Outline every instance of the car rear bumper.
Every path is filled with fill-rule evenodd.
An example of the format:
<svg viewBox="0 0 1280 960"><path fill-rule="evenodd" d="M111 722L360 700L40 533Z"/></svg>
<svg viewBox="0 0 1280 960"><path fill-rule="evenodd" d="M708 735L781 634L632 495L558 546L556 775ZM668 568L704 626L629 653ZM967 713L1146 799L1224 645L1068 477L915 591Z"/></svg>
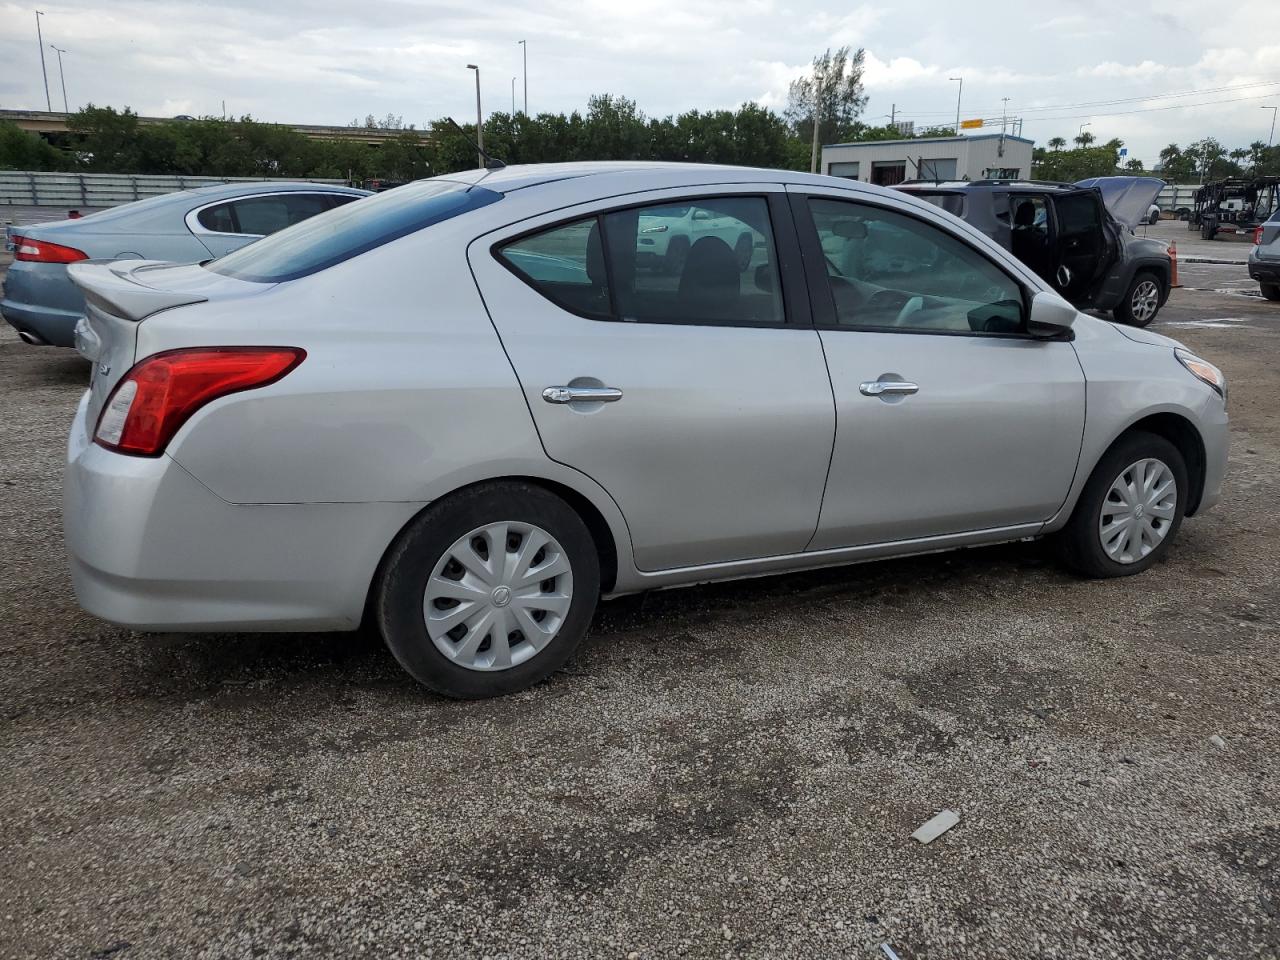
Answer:
<svg viewBox="0 0 1280 960"><path fill-rule="evenodd" d="M38 341L48 345L68 347L74 346L74 330L82 312L39 306L5 299L0 302L0 315L21 334L26 333L33 335Z"/></svg>
<svg viewBox="0 0 1280 960"><path fill-rule="evenodd" d="M345 630L358 626L377 565L390 542L423 504L401 503L345 504L231 504L219 498L170 457L146 458L119 455L90 442L86 430L87 393L71 428L64 485L64 528L76 598L85 610L108 621L140 630Z"/></svg>
<svg viewBox="0 0 1280 960"><path fill-rule="evenodd" d="M1249 257L1248 268L1250 278L1268 283L1280 283L1280 259L1272 260L1259 258L1256 254Z"/></svg>

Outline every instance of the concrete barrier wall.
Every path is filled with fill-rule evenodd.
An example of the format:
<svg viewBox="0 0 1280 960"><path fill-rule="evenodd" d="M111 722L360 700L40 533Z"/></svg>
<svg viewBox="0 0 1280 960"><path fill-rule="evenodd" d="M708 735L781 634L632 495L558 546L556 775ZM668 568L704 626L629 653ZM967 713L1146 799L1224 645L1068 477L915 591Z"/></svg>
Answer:
<svg viewBox="0 0 1280 960"><path fill-rule="evenodd" d="M0 171L0 205L45 206L73 209L110 207L149 197L191 188L231 182L269 182L273 180L289 180L341 185L347 182L340 179L272 178L245 177L233 178L144 175L84 174L17 171Z"/></svg>

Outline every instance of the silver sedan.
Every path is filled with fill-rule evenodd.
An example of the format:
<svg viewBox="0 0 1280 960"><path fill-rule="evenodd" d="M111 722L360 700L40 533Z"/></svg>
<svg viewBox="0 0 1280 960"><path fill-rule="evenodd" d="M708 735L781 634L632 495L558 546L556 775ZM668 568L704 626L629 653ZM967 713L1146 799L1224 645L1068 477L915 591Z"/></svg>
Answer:
<svg viewBox="0 0 1280 960"><path fill-rule="evenodd" d="M70 271L89 303L76 337L94 372L70 433L64 519L77 597L87 610L116 623L156 630L344 630L372 617L398 661L427 687L453 697L485 697L520 689L559 669L584 637L600 596L1029 538L1053 537L1070 567L1089 578L1135 574L1162 560L1183 521L1218 500L1227 450L1226 382L1218 369L1166 337L1081 315L1000 246L937 207L896 191L815 175L711 166L612 163L515 167L425 180L313 218L206 265L75 264ZM753 239L740 251L715 232L694 238L677 272L644 262L646 232L688 207Z"/></svg>
<svg viewBox="0 0 1280 960"><path fill-rule="evenodd" d="M316 214L368 195L367 191L326 184L260 181L231 183L175 192L100 211L85 217L9 228L7 233L16 258L8 270L0 313L28 344L72 347L75 324L84 311L83 296L68 279L67 265L87 259L137 259L194 262L215 258Z"/></svg>

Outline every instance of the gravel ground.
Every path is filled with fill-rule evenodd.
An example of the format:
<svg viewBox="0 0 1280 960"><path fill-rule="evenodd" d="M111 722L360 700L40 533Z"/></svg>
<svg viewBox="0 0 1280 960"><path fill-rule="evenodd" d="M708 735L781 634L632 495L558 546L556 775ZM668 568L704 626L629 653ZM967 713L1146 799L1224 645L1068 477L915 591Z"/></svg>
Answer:
<svg viewBox="0 0 1280 960"><path fill-rule="evenodd" d="M0 623L0 957L430 956L435 957L874 957L887 941L902 959L955 957L1280 957L1280 661L1277 657L1280 454L1280 307L1230 292L1241 271L1216 267L1167 306L1160 326L1223 365L1232 379L1233 458L1223 504L1185 526L1167 562L1139 578L1093 584L1060 573L1039 545L1020 545L630 598L605 604L572 667L535 691L470 705L437 700L409 682L374 636L138 635L78 612L63 561L58 508L63 437L87 369L70 351L30 348L0 332ZM942 808L958 811L960 824L927 847L909 835Z"/></svg>

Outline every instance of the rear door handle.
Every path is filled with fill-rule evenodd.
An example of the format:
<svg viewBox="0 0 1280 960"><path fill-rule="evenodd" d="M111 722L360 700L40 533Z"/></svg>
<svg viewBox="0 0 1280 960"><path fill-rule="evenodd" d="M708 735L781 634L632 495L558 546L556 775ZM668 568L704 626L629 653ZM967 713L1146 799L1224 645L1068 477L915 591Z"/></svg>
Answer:
<svg viewBox="0 0 1280 960"><path fill-rule="evenodd" d="M887 395L913 395L919 391L919 385L913 382L897 380L879 380L861 383L859 390L863 395L875 397Z"/></svg>
<svg viewBox="0 0 1280 960"><path fill-rule="evenodd" d="M624 392L619 388L603 387L549 386L542 391L544 401L554 404L566 404L576 402L615 402L621 399Z"/></svg>

